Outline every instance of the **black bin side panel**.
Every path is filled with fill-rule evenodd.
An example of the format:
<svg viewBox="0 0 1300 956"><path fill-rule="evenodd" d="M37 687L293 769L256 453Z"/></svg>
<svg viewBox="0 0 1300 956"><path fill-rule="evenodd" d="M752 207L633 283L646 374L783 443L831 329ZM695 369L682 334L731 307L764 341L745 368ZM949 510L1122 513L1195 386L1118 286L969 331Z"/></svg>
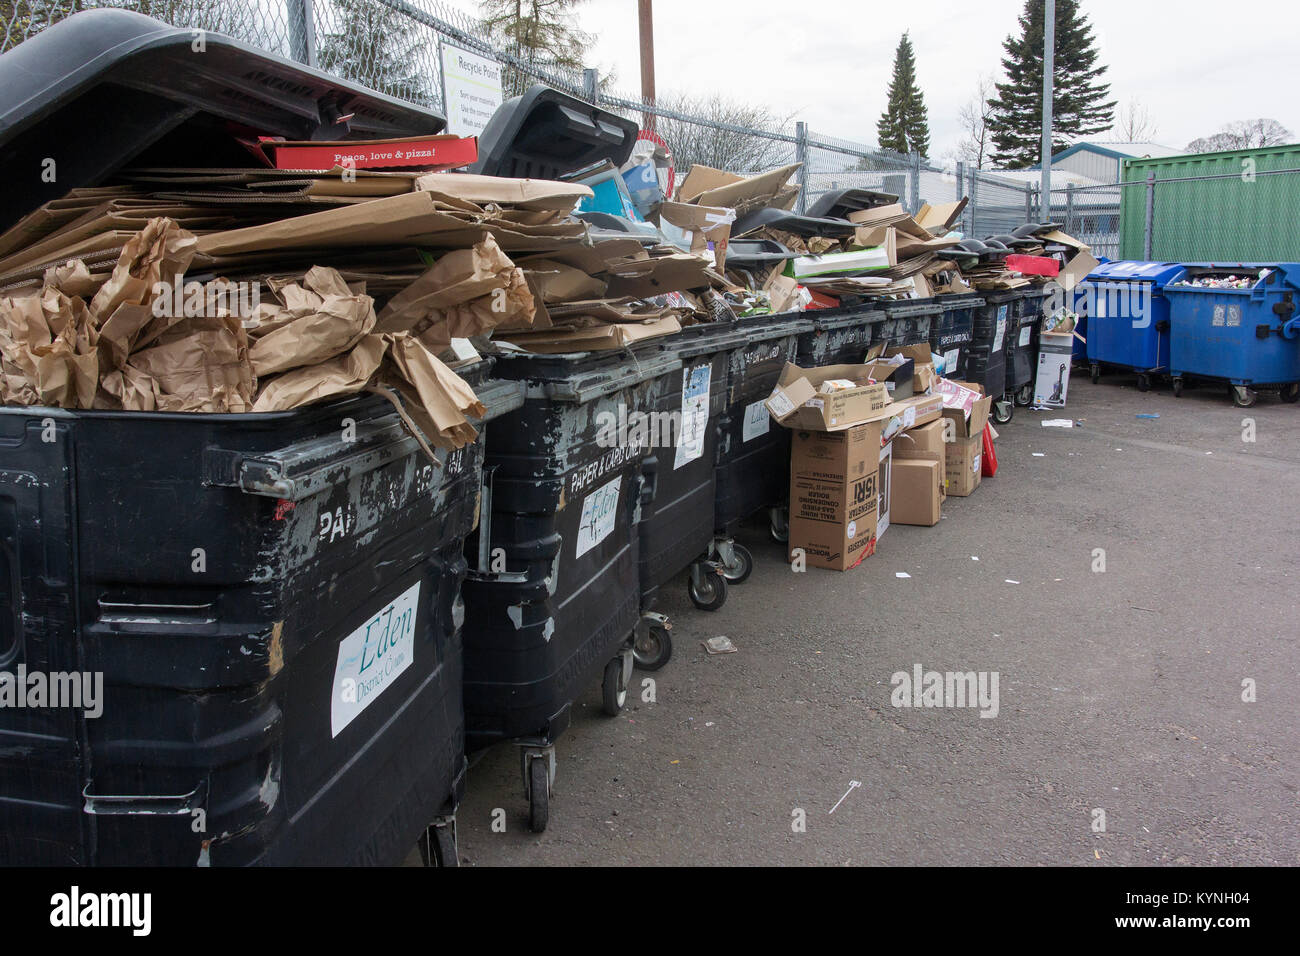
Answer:
<svg viewBox="0 0 1300 956"><path fill-rule="evenodd" d="M414 452L372 469L333 468L322 490L294 502L214 484L214 457L266 453L339 431L342 416L364 424L391 416L384 406L368 399L280 416L141 416L83 413L77 427L78 605L82 666L104 676L103 714L85 721L84 814L90 820L85 861L98 864L397 863L438 809L453 801L463 767L456 592L465 571L462 548L474 518L481 451L476 445L454 454L441 472ZM377 662L395 674L337 734L331 719L341 641L367 627L386 605L415 586L394 655Z"/></svg>
<svg viewBox="0 0 1300 956"><path fill-rule="evenodd" d="M620 407L646 409L648 388L645 383L586 402L528 399L523 407L494 420L489 427L486 466L492 473L491 549L504 555L504 570L524 580L473 579L466 581L465 678L466 742L471 751L504 740L528 738L554 739L563 730L572 701L598 679L602 668L631 634L639 613L636 515L639 507L641 448L604 447L598 442L603 415L617 415ZM466 551L476 556L478 542L471 538Z"/></svg>
<svg viewBox="0 0 1300 956"><path fill-rule="evenodd" d="M70 417L47 418L0 414L0 669L16 679L19 672L74 673L81 672L73 596L75 511L74 431ZM86 825L81 808L83 722L80 713L70 708L0 707L0 865L84 865Z"/></svg>

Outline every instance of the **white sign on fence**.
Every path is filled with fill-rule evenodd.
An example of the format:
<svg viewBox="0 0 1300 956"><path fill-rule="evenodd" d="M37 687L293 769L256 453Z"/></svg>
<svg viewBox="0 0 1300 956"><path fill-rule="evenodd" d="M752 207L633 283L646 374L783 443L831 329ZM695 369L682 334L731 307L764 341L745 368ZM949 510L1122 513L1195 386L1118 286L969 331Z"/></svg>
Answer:
<svg viewBox="0 0 1300 956"><path fill-rule="evenodd" d="M488 120L503 100L500 64L494 59L444 43L440 47L447 132L461 136L475 136L482 132Z"/></svg>

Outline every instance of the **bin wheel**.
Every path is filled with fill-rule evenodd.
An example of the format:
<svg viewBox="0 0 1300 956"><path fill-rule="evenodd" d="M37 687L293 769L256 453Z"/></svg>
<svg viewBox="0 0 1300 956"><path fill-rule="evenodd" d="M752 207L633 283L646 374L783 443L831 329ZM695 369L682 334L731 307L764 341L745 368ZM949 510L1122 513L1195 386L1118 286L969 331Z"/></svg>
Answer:
<svg viewBox="0 0 1300 956"><path fill-rule="evenodd" d="M613 717L617 716L623 711L627 697L627 683L624 677L623 657L621 655L612 659L606 664L602 681L602 712L608 716Z"/></svg>
<svg viewBox="0 0 1300 956"><path fill-rule="evenodd" d="M1091 366L1091 380L1093 384L1098 384L1101 376L1099 363L1093 363Z"/></svg>
<svg viewBox="0 0 1300 956"><path fill-rule="evenodd" d="M1024 385L1016 391L1014 399L1015 404L1024 407L1032 406L1034 394L1034 383L1031 382Z"/></svg>
<svg viewBox="0 0 1300 956"><path fill-rule="evenodd" d="M733 561L730 565L723 561L721 570L728 583L737 585L745 582L752 572L753 566L752 554L744 546L733 542L731 546Z"/></svg>
<svg viewBox="0 0 1300 956"><path fill-rule="evenodd" d="M460 863L458 853L455 821L453 817L440 825L436 824L427 827L419 842L419 849L422 862L425 867L459 867Z"/></svg>
<svg viewBox="0 0 1300 956"><path fill-rule="evenodd" d="M1144 393L1149 391L1151 386L1150 375L1141 372L1137 377L1137 391Z"/></svg>
<svg viewBox="0 0 1300 956"><path fill-rule="evenodd" d="M547 762L542 759L532 759L529 763L529 830L534 833L544 832L548 824L549 810L549 776Z"/></svg>
<svg viewBox="0 0 1300 956"><path fill-rule="evenodd" d="M700 576L701 583L698 589L693 578L688 581L688 595L693 604L699 609L707 611L714 611L719 609L725 604L727 597L727 579L718 571L706 568L702 572Z"/></svg>
<svg viewBox="0 0 1300 956"><path fill-rule="evenodd" d="M1174 397L1181 397L1184 389L1184 380L1182 376L1174 376L1172 379L1172 389Z"/></svg>
<svg viewBox="0 0 1300 956"><path fill-rule="evenodd" d="M1252 389L1246 386L1240 386L1234 385L1232 388L1232 394L1234 403L1237 407L1248 408L1255 405L1257 398L1257 393Z"/></svg>
<svg viewBox="0 0 1300 956"><path fill-rule="evenodd" d="M1004 395L1004 398L994 403L993 408L993 415L994 421L998 424L1006 424L1012 420L1014 412L1014 402L1009 398Z"/></svg>
<svg viewBox="0 0 1300 956"><path fill-rule="evenodd" d="M783 508L773 508L770 513L769 524L769 532L772 539L778 543L787 543L789 535L788 512Z"/></svg>
<svg viewBox="0 0 1300 956"><path fill-rule="evenodd" d="M1291 383L1281 387L1279 394L1280 399L1284 402L1289 403L1295 403L1300 400L1300 383Z"/></svg>
<svg viewBox="0 0 1300 956"><path fill-rule="evenodd" d="M670 660L672 653L672 639L667 627L657 622L650 622L639 629L634 645L634 663L641 670L654 671L660 669Z"/></svg>

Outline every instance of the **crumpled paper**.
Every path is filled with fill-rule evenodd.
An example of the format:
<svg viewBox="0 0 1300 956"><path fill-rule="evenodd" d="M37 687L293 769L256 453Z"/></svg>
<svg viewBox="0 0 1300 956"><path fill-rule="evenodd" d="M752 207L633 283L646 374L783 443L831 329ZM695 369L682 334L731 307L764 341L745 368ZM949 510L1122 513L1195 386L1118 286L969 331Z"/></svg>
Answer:
<svg viewBox="0 0 1300 956"><path fill-rule="evenodd" d="M288 410L329 398L353 394L362 391L379 368L387 347L383 336L372 334L365 336L352 350L316 365L300 367L272 378L262 387L252 408L253 412L267 412Z"/></svg>
<svg viewBox="0 0 1300 956"><path fill-rule="evenodd" d="M379 314L376 330L382 333L410 332L436 353L446 350L452 337L470 337L500 326L531 328L535 310L532 293L523 272L503 252L490 234L470 249L455 250L442 256L437 263L391 299Z"/></svg>
<svg viewBox="0 0 1300 956"><path fill-rule="evenodd" d="M366 295L354 295L337 271L317 266L308 271L301 285L293 283L282 286L276 291L284 306L278 310L259 310L253 331L263 330L251 346L249 355L256 376L263 377L297 367L319 364L353 348L375 327L376 317L372 299Z"/></svg>

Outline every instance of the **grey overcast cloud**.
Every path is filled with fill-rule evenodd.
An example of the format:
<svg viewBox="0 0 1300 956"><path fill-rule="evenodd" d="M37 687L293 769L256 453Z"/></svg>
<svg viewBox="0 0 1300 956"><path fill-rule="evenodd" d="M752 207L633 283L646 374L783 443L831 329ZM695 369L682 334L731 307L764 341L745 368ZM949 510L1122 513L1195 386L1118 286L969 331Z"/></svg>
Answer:
<svg viewBox="0 0 1300 956"><path fill-rule="evenodd" d="M981 73L1001 75L1002 40L1017 29L1022 0L982 0L976 3L867 3L860 0L818 0L809 4L768 0L654 0L657 87L660 96L676 92L709 93L769 105L775 114L804 120L815 133L874 144L876 122L884 108L895 46L901 33L909 30L916 53L918 79L929 111L933 157L942 155L960 140L958 113ZM1236 5L1190 0L1176 4L1130 0L1083 0L1081 7L1092 24L1114 98L1122 105L1136 97L1159 127L1153 141L1178 149L1234 120L1269 116L1300 136L1300 99L1295 93L1296 44L1300 37L1300 5L1293 0L1256 0ZM579 26L596 37L589 64L616 72L616 88L633 95L639 91L637 0L591 0L579 9ZM462 9L477 9L472 0L454 0Z"/></svg>

